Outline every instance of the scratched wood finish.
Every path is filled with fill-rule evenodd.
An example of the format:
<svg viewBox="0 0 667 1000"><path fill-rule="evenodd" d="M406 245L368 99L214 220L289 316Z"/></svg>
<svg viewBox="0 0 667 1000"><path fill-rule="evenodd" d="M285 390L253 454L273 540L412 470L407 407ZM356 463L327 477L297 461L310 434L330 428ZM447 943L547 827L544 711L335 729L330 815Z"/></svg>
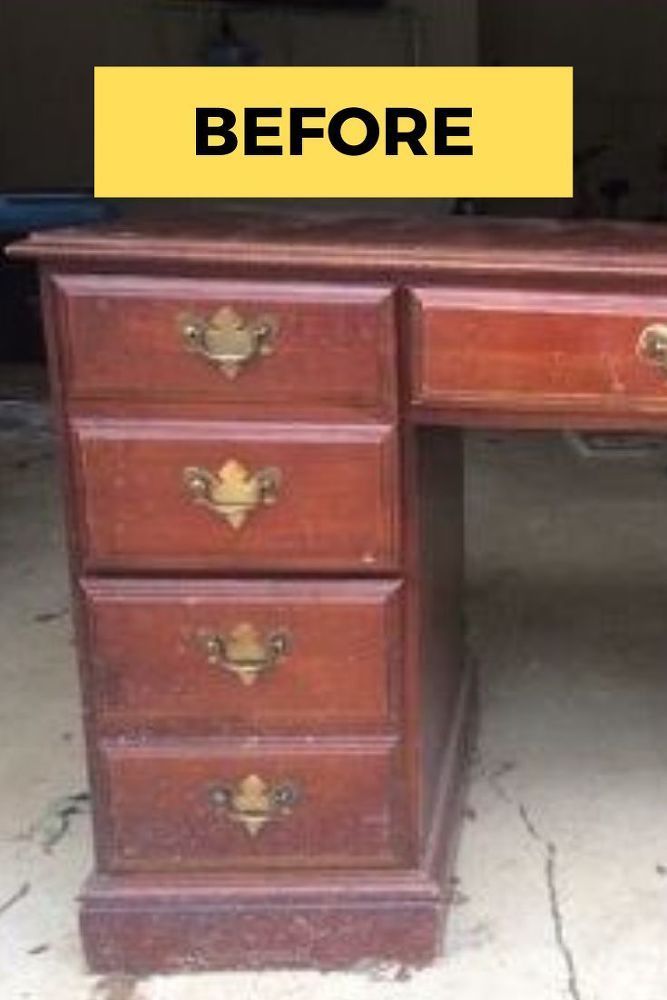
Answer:
<svg viewBox="0 0 667 1000"><path fill-rule="evenodd" d="M319 867L323 868L397 865L400 858L403 832L393 809L392 748L367 743L356 747L311 750L300 746L290 751L279 745L244 745L234 748L199 747L177 741L167 746L106 745L102 754L107 786L103 865L107 871L196 871ZM217 788L235 786L250 775L259 775L264 782L281 786L288 784L296 789L297 800L286 813L274 816L254 837L210 797Z"/></svg>
<svg viewBox="0 0 667 1000"><path fill-rule="evenodd" d="M382 425L332 426L148 421L138 422L91 419L75 421L72 428L80 492L84 561L87 570L218 570L261 569L374 571L395 568L398 558L395 439L390 427ZM278 468L281 480L275 504L256 508L240 529L234 529L220 515L192 499L184 483L184 469L198 466L215 474L230 458L241 463L251 474L265 468Z"/></svg>
<svg viewBox="0 0 667 1000"><path fill-rule="evenodd" d="M373 959L422 964L439 954L474 714L474 686L461 665L461 501L460 426L585 426L666 429L663 375L635 354L641 327L667 316L667 227L602 224L323 219L303 212L295 219L238 215L207 222L161 221L37 235L15 251L41 258L52 377L63 455L96 833L97 869L82 894L83 944L92 967L106 972L290 965L333 968ZM294 634L308 634L312 652L302 660L307 687L288 690L288 669L254 688L256 702L224 679L177 658L169 637L216 612L226 623L237 610L267 626L277 607L290 614ZM228 302L244 312L269 306L280 313L283 347L220 389L216 371L174 345L173 322L182 305L204 309ZM282 465L287 485L274 508L263 508L235 538L207 510L188 507L179 485L182 465L220 466L231 449L247 466ZM305 791L300 803L251 841L237 823L210 809L209 786L257 772L276 780L293 777ZM356 683L347 690L334 683L347 668L342 637L353 638ZM177 667L185 662L186 694L172 687ZM331 602L339 585L350 602Z"/></svg>
<svg viewBox="0 0 667 1000"><path fill-rule="evenodd" d="M86 579L82 584L89 631L90 658L100 731L107 735L124 733L228 735L235 733L383 732L398 724L400 672L402 665L402 619L401 584L395 581L171 581ZM210 664L200 641L203 634L229 636L239 623L249 623L261 639L277 631L287 635L287 650L268 671L248 686L218 663Z"/></svg>
<svg viewBox="0 0 667 1000"><path fill-rule="evenodd" d="M615 416L637 412L667 414L667 372L641 357L638 350L640 335L648 325L667 321L667 297L548 294L542 293L423 288L412 290L412 313L414 325L414 400L429 406L440 404L492 412L522 410L608 413Z"/></svg>
<svg viewBox="0 0 667 1000"><path fill-rule="evenodd" d="M399 284L428 281L448 284L459 275L488 287L489 280L516 288L527 283L573 291L587 282L603 284L616 292L620 284L643 285L659 295L667 273L667 227L663 224L568 220L414 217L402 211L386 218L345 214L300 209L295 216L267 211L211 213L194 205L166 215L163 208L146 207L116 224L38 232L12 249L14 255L34 258L61 267L95 270L212 274L261 276L278 275L290 281L301 275L345 276L356 282L386 280Z"/></svg>
<svg viewBox="0 0 667 1000"><path fill-rule="evenodd" d="M255 404L260 407L288 403L293 413L303 404L354 409L379 414L395 409L395 385L393 296L391 288L315 283L277 283L165 278L130 275L74 275L58 275L53 281L60 323L64 374L67 390L73 398L195 401L213 405ZM269 356L253 359L231 381L220 369L189 348L181 333L187 316L209 321L220 307L231 308L246 322L268 315L277 327Z"/></svg>
<svg viewBox="0 0 667 1000"><path fill-rule="evenodd" d="M90 965L107 974L123 968L133 975L145 975L158 968L173 973L217 969L248 969L313 967L326 970L376 962L394 964L399 954L407 967L424 965L433 959L433 942L440 937L441 927L437 889L421 880L406 878L402 871L355 870L319 874L313 870L297 874L244 872L243 879L221 877L209 872L200 877L131 875L97 876L86 884L82 919L84 948Z"/></svg>

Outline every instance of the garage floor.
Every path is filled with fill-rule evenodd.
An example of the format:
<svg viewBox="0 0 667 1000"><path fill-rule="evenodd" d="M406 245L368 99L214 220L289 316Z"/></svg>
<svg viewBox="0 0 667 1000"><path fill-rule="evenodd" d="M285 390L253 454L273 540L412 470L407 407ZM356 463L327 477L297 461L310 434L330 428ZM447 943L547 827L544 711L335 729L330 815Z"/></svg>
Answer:
<svg viewBox="0 0 667 1000"><path fill-rule="evenodd" d="M89 821L67 600L66 570L48 423L27 380L23 403L0 403L0 802L0 994L3 1000L221 1000L275 1000L429 1000L432 996L462 1000L664 1000L667 992L667 708L665 582L667 578L667 451L646 458L582 458L560 436L473 434L469 440L469 558L471 645L482 674L482 728L458 868L458 892L449 927L447 960L417 974L398 968L369 968L345 974L288 973L207 975L133 980L87 976L78 949L74 896L90 862Z"/></svg>

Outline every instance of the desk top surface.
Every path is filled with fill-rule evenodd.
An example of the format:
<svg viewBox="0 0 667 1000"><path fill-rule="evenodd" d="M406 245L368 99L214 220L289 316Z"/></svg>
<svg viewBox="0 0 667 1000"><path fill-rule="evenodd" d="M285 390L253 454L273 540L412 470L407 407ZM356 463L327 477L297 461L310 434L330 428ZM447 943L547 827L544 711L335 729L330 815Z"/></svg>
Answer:
<svg viewBox="0 0 667 1000"><path fill-rule="evenodd" d="M50 261L123 262L202 265L237 263L304 270L353 271L361 276L381 272L407 276L470 271L521 273L633 273L667 275L667 224L594 221L530 220L447 217L432 219L400 216L382 218L306 210L295 213L229 211L208 219L194 213L135 216L111 224L38 232L12 248L15 255Z"/></svg>

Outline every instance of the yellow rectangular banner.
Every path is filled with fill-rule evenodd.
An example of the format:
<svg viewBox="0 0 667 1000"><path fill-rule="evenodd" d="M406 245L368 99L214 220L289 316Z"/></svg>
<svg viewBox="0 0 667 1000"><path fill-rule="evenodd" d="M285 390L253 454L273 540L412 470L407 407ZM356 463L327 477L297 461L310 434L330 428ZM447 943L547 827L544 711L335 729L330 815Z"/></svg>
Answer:
<svg viewBox="0 0 667 1000"><path fill-rule="evenodd" d="M97 67L95 71L95 194L99 197L572 197L573 84L571 67Z"/></svg>

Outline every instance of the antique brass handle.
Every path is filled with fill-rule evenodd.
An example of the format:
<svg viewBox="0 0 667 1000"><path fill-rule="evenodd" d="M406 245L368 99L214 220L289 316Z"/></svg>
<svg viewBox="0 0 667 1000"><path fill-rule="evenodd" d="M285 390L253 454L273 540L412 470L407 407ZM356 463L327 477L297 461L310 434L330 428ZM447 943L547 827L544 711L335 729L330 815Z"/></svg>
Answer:
<svg viewBox="0 0 667 1000"><path fill-rule="evenodd" d="M667 375L667 325L655 323L645 328L640 335L637 345L637 353L642 359L659 368Z"/></svg>
<svg viewBox="0 0 667 1000"><path fill-rule="evenodd" d="M196 503L201 504L226 520L235 531L241 528L250 514L262 505L270 505L276 502L281 480L280 470L273 468L264 468L251 475L242 464L233 459L227 461L216 474L202 467L186 467L183 472L184 482L191 499Z"/></svg>
<svg viewBox="0 0 667 1000"><path fill-rule="evenodd" d="M216 366L230 379L234 379L244 367L256 358L270 354L273 349L273 341L277 332L277 323L272 317L264 316L249 320L245 320L230 307L222 307L208 320L195 317L186 317L181 320L181 333L189 349L199 354L208 362Z"/></svg>
<svg viewBox="0 0 667 1000"><path fill-rule="evenodd" d="M240 823L251 837L256 837L265 825L282 815L288 814L301 796L296 785L290 781L274 785L267 783L257 774L250 774L234 786L217 786L211 789L209 796L212 804L223 809L225 813L232 821Z"/></svg>
<svg viewBox="0 0 667 1000"><path fill-rule="evenodd" d="M276 664L288 651L290 643L287 631L282 629L269 632L263 640L250 623L239 623L226 636L221 633L200 633L197 638L206 655L208 661L211 665L218 666L238 677L242 684L249 686L253 685L261 675L272 669Z"/></svg>

